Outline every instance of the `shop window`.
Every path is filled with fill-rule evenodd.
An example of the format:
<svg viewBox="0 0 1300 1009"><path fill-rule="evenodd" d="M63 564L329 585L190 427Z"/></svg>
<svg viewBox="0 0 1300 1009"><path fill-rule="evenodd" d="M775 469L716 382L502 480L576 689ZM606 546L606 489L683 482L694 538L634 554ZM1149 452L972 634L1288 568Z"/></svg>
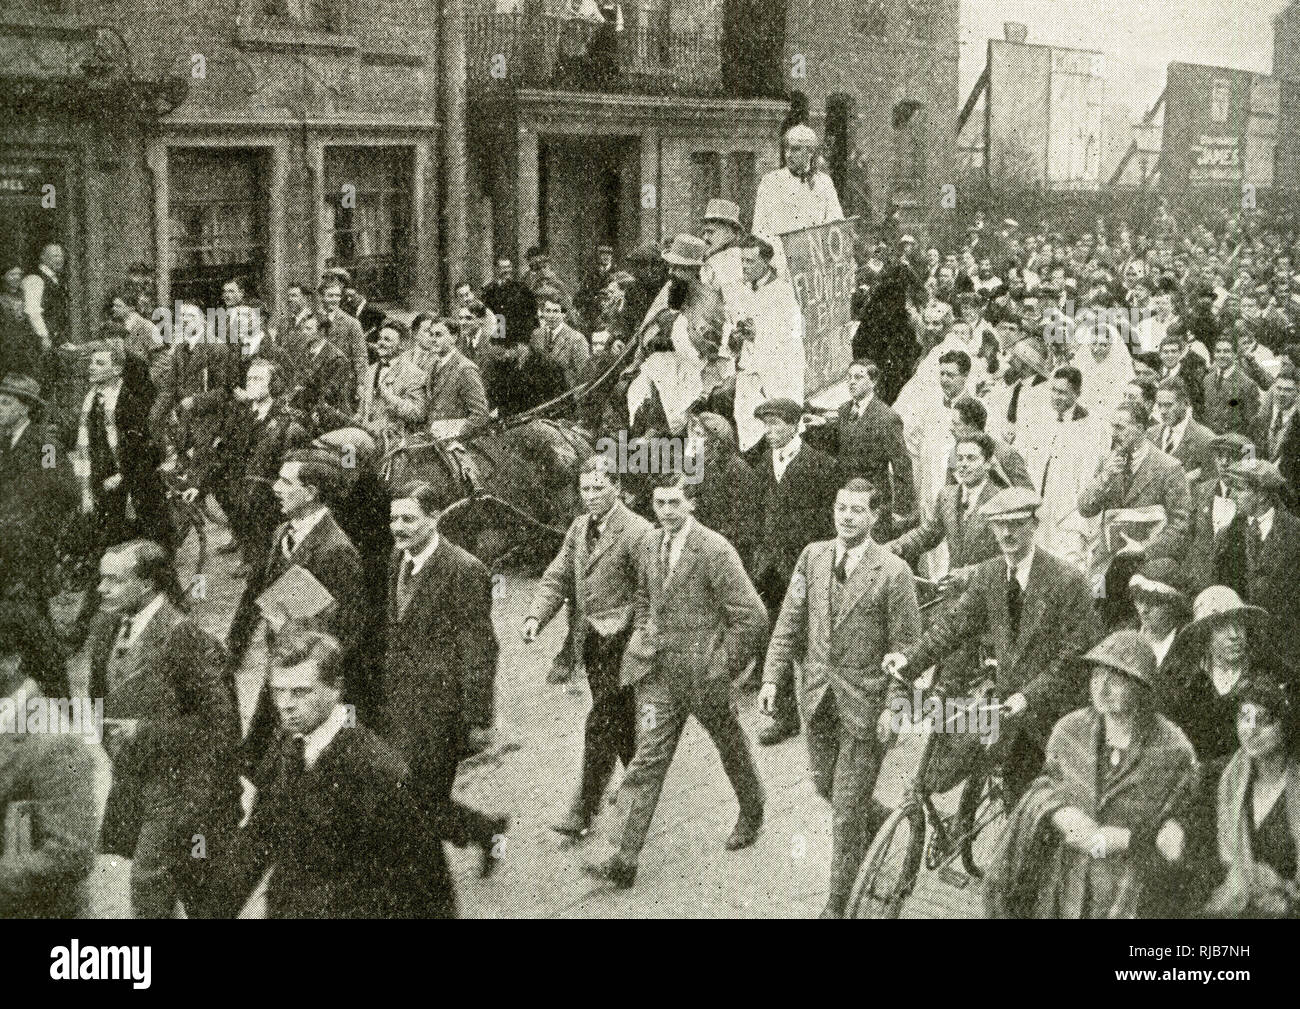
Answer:
<svg viewBox="0 0 1300 1009"><path fill-rule="evenodd" d="M707 208L708 200L722 196L721 159L717 152L704 151L691 153L690 188L691 196L690 219L693 226L698 226Z"/></svg>
<svg viewBox="0 0 1300 1009"><path fill-rule="evenodd" d="M326 260L348 269L361 289L374 300L402 301L410 289L411 149L406 147L329 147L325 151L326 203L329 224L325 239Z"/></svg>
<svg viewBox="0 0 1300 1009"><path fill-rule="evenodd" d="M756 158L754 152L733 152L727 157L728 171L728 198L733 200L740 208L742 222L751 223L757 183L756 170Z"/></svg>
<svg viewBox="0 0 1300 1009"><path fill-rule="evenodd" d="M192 300L207 308L219 304L221 285L233 276L244 277L257 292L266 258L265 195L260 180L265 178L262 156L256 152L221 149L171 149L168 160L169 192L169 266L172 298Z"/></svg>

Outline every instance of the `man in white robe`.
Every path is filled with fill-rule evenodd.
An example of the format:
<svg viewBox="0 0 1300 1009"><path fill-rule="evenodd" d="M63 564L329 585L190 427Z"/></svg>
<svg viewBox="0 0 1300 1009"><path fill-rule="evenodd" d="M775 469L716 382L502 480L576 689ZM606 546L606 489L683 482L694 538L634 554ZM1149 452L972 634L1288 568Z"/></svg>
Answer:
<svg viewBox="0 0 1300 1009"><path fill-rule="evenodd" d="M765 174L759 183L756 195L752 229L753 233L776 237L774 264L779 272L785 273L785 255L779 237L844 218L834 183L828 174L816 170L818 141L815 133L808 126L796 125L786 132L783 142L786 163L784 167Z"/></svg>

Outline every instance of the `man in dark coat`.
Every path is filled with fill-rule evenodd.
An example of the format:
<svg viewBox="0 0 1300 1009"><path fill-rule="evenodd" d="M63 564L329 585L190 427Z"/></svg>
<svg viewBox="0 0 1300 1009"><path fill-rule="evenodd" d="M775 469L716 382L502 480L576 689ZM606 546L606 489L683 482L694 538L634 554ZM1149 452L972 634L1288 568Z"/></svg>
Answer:
<svg viewBox="0 0 1300 1009"><path fill-rule="evenodd" d="M866 358L877 362L880 368L880 379L876 387L876 393L886 405L891 404L914 371L921 352L916 333L908 312L909 285L916 280L910 269L899 261L885 269L859 318L860 324L853 338L853 354L855 359Z"/></svg>
<svg viewBox="0 0 1300 1009"><path fill-rule="evenodd" d="M839 471L834 459L803 443L797 431L803 408L789 399L765 401L754 413L767 427L766 441L769 448L758 471L762 487L763 534L754 558L755 585L768 610L770 622L777 617L799 555L809 543L829 539L833 534L833 506L839 483ZM792 687L779 689L772 721L759 734L759 743L770 746L798 733L800 725Z"/></svg>
<svg viewBox="0 0 1300 1009"><path fill-rule="evenodd" d="M527 342L530 335L538 323L537 308L532 290L524 283L516 278L513 264L509 257L501 256L495 262L495 280L484 287L483 302L498 318L504 326L499 325L495 338L508 347Z"/></svg>
<svg viewBox="0 0 1300 1009"><path fill-rule="evenodd" d="M392 528L395 546L390 564L385 685L387 739L410 765L409 789L435 834L460 848L472 843L481 849L481 871L485 876L495 868L499 842L508 822L462 805L451 797L459 762L472 751L473 735L492 728L498 647L491 615L493 592L491 575L480 561L437 533L437 520L445 504L428 484L414 483L395 490L391 504Z"/></svg>
<svg viewBox="0 0 1300 1009"><path fill-rule="evenodd" d="M920 640L902 653L885 659L896 673L907 667L914 676L986 634L991 640L992 657L998 661L994 696L1007 707L998 744L1002 749L1004 781L1011 805L1042 767L1043 746L1058 718L1081 705L1086 693L1075 660L1102 637L1085 575L1035 544L1039 498L1031 491L1014 487L997 493L980 510L992 527L1002 555L977 564L966 589L954 607L929 626ZM941 666L940 675L955 696L964 692L960 667ZM890 693L909 702L908 691L896 683Z"/></svg>
<svg viewBox="0 0 1300 1009"><path fill-rule="evenodd" d="M156 543L136 539L106 553L100 563L101 613L90 639L90 697L104 698L105 746L113 762L113 784L102 819L102 851L132 859L130 886L133 914L148 918L171 918L178 898L190 913L203 910L209 866L220 863L240 814L237 754L239 726L235 697L221 645L175 606L168 594L175 591L175 576L168 553Z"/></svg>
<svg viewBox="0 0 1300 1009"><path fill-rule="evenodd" d="M267 870L272 869L266 897L267 918L366 918L455 917L455 896L440 842L420 817L408 784L408 770L401 757L342 705L342 650L337 641L324 633L307 631L279 638L271 661L270 682L280 726L257 777L262 782L245 827L238 832L231 854L220 863L213 885L213 916L236 917Z"/></svg>
<svg viewBox="0 0 1300 1009"><path fill-rule="evenodd" d="M483 377L489 404L496 408L499 416L505 418L525 411L564 394L568 389L563 367L549 356L533 350L527 337L517 343L509 344L505 352L488 362Z"/></svg>
<svg viewBox="0 0 1300 1009"><path fill-rule="evenodd" d="M862 476L877 490L880 519L872 537L878 542L886 542L900 534L913 517L917 508L911 458L904 440L902 418L875 395L880 369L873 360L861 359L854 362L848 370L850 400L841 406L837 414L839 468L843 477Z"/></svg>
<svg viewBox="0 0 1300 1009"><path fill-rule="evenodd" d="M251 677L264 676L266 668L261 649L252 647L259 626L264 624L263 643L269 654L277 627L260 611L257 600L294 566L308 572L334 598L331 605L305 622L336 637L342 646L345 683L349 688L362 657L358 654L366 612L362 562L356 549L335 520L327 503L334 500L342 484L338 456L324 450L307 449L291 452L281 466L273 491L287 520L276 531L266 558L252 573L237 608L227 638L231 669L243 669ZM263 683L243 747L245 771L250 774L261 764L275 730L275 715L267 686Z"/></svg>
<svg viewBox="0 0 1300 1009"><path fill-rule="evenodd" d="M299 325L297 332L294 359L287 405L308 415L322 406L349 416L354 413L355 376L352 366L344 352L325 337L315 316L308 316Z"/></svg>

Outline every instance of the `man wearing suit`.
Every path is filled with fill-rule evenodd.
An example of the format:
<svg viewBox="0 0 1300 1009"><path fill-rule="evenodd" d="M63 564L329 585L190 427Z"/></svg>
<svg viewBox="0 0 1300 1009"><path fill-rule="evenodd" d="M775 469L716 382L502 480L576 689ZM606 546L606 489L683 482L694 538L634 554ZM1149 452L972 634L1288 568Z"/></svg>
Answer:
<svg viewBox="0 0 1300 1009"><path fill-rule="evenodd" d="M989 474L991 480L1002 488L1016 486L1033 490L1033 483L1023 456L1012 446L990 435L994 450L994 455ZM982 402L968 396L958 400L953 405L952 433L957 442L978 433L987 433L987 410ZM956 483L955 460L950 461L947 484Z"/></svg>
<svg viewBox="0 0 1300 1009"><path fill-rule="evenodd" d="M492 817L458 803L451 795L459 763L470 751L472 734L492 728L498 645L492 621L492 579L485 565L438 533L437 524L443 505L430 485L416 482L395 490L391 504L391 525L395 546L390 563L384 693L386 738L410 766L409 789L434 834L460 847L472 843L481 849L481 873L486 876L496 867L496 845L509 821L503 817Z"/></svg>
<svg viewBox="0 0 1300 1009"><path fill-rule="evenodd" d="M1145 559L1163 556L1183 560L1190 517L1190 493L1182 465L1149 443L1145 436L1150 419L1144 402L1123 403L1113 411L1111 420L1112 450L1098 465L1092 479L1079 496L1079 514L1084 518L1101 517L1101 538L1098 551L1094 552L1094 581L1104 578L1105 594L1102 606L1109 626L1115 626L1132 616L1127 590L1128 580ZM1144 544L1130 544L1111 555L1106 512L1116 509L1135 509L1160 505L1166 519L1163 529Z"/></svg>
<svg viewBox="0 0 1300 1009"><path fill-rule="evenodd" d="M175 411L181 432L180 450L191 446L205 451L219 433L224 411L232 388L239 383L239 349L225 343L209 342L205 326L196 310L187 308L182 314L181 332L176 334L170 350L158 368L161 378L150 412L149 426L152 435L159 443L163 443L169 419Z"/></svg>
<svg viewBox="0 0 1300 1009"><path fill-rule="evenodd" d="M301 630L277 640L268 680L278 713L278 731L257 778L262 781L245 827L238 832L229 857L220 862L213 884L212 916L236 917L268 868L272 871L265 898L268 918L444 918L456 916L455 896L440 842L420 819L408 783L408 770L401 757L340 703L343 682L341 645L328 634Z"/></svg>
<svg viewBox="0 0 1300 1009"><path fill-rule="evenodd" d="M369 391L366 385L366 380L369 361L367 343L359 321L341 308L343 293L342 282L335 278L327 277L321 284L318 291L322 309L319 325L321 334L343 352L352 367L352 397L348 404L348 412L364 411L369 401Z"/></svg>
<svg viewBox="0 0 1300 1009"><path fill-rule="evenodd" d="M852 363L848 371L850 400L838 409L838 468L845 477L858 476L867 480L877 491L881 517L880 526L871 533L877 542L886 542L901 533L916 511L911 457L904 442L902 418L875 396L875 384L879 374L878 366L867 358Z"/></svg>
<svg viewBox="0 0 1300 1009"><path fill-rule="evenodd" d="M165 504L165 491L156 470L160 460L158 446L150 435L149 420L153 391L144 360L134 358L129 382L124 374L129 361L120 345L105 342L91 346L87 373L91 387L83 401L76 445L86 466L82 474L82 511L93 515L104 543L111 546L132 537L133 529L127 518L128 499L137 514L133 530L168 545L173 536Z"/></svg>
<svg viewBox="0 0 1300 1009"><path fill-rule="evenodd" d="M465 430L470 430L487 422L488 406L483 380L477 367L456 349L456 339L448 325L441 320L432 324L433 356L430 364L426 391L428 419L432 425L440 421L456 420L465 421Z"/></svg>
<svg viewBox="0 0 1300 1009"><path fill-rule="evenodd" d="M853 478L838 492L834 511L837 539L809 545L800 556L793 577L794 589L787 593L768 648L759 705L770 712L781 680L797 679L814 785L833 808L831 875L824 918L841 918L866 848L883 818L873 808L872 796L883 753L875 731L887 690L881 665L885 655L911 647L921 633L921 620L912 575L905 563L874 542L869 534L875 522L874 488L863 478Z"/></svg>
<svg viewBox="0 0 1300 1009"><path fill-rule="evenodd" d="M620 484L616 469L605 456L594 455L583 464L579 476L579 491L587 513L572 522L560 552L542 576L522 629L523 639L530 643L567 601L573 654L581 656L593 700L585 722L581 785L568 813L555 830L576 839L586 833L618 759L627 769L635 752L636 718L632 688L619 683L619 667L631 627L640 543L652 526L619 501Z"/></svg>
<svg viewBox="0 0 1300 1009"><path fill-rule="evenodd" d="M1213 464L1208 472L1209 476L1191 488L1191 515L1189 523L1188 549L1185 555L1186 574L1193 594L1219 582L1220 577L1241 577L1240 571L1219 571L1218 554L1227 543L1223 536L1236 516L1236 504L1232 499L1227 476L1229 469L1242 459L1255 457L1255 446L1246 436L1235 433L1215 436L1211 444ZM1223 582L1241 594L1246 589L1240 580Z"/></svg>
<svg viewBox="0 0 1300 1009"><path fill-rule="evenodd" d="M1283 362L1268 395L1263 401L1252 425L1250 433L1260 457L1280 464L1289 442L1294 444L1296 423L1298 401L1297 392L1297 370L1294 364L1288 360Z"/></svg>
<svg viewBox="0 0 1300 1009"><path fill-rule="evenodd" d="M1233 431L1248 435L1259 408L1260 389L1245 373L1237 361L1235 342L1231 336L1221 335L1214 344L1214 364L1204 378L1204 423L1213 431L1220 434Z"/></svg>
<svg viewBox="0 0 1300 1009"><path fill-rule="evenodd" d="M323 407L348 416L356 413L353 404L355 385L353 371L345 354L325 337L316 316L308 316L299 324L299 335L304 349L299 360L293 362L293 382L287 406L309 414Z"/></svg>
<svg viewBox="0 0 1300 1009"><path fill-rule="evenodd" d="M773 399L762 404L754 413L767 427L766 441L768 449L757 468L762 490L763 533L753 561L755 585L772 621L778 614L798 557L809 543L829 539L833 531L833 506L839 482L837 465L829 456L803 443L797 430L803 408L790 399ZM759 743L771 746L799 733L799 716L793 691L783 685L778 694L772 721L759 733Z"/></svg>
<svg viewBox="0 0 1300 1009"><path fill-rule="evenodd" d="M731 851L754 843L763 820L764 792L730 692L732 681L760 651L767 634L767 614L735 551L720 535L700 525L692 518L694 485L683 473L661 475L653 492L653 507L662 530L653 530L640 541L632 636L623 655L621 684L634 686L636 711L641 712L635 756L622 781L619 805L628 811L616 852L602 862L582 866L588 874L624 889L634 884L637 865L667 773L689 716L693 714L711 736L740 804L740 815L725 845Z"/></svg>
<svg viewBox="0 0 1300 1009"><path fill-rule="evenodd" d="M541 323L534 335L533 346L541 354L549 357L561 366L564 371L567 386L571 389L578 385L590 354L589 346L585 336L564 322L565 312L559 293L553 288L544 287L535 291Z"/></svg>
<svg viewBox="0 0 1300 1009"><path fill-rule="evenodd" d="M1215 434L1209 428L1197 422L1193 416L1185 385L1176 379L1163 381L1156 393L1156 411L1159 421L1147 430L1147 439L1165 454L1175 458L1184 468L1189 484L1194 484L1214 473L1212 444Z"/></svg>
<svg viewBox="0 0 1300 1009"><path fill-rule="evenodd" d="M537 308L532 290L515 276L513 264L509 257L497 257L494 265L495 279L483 288L483 301L502 324L496 338L507 346L526 343L537 322Z"/></svg>
<svg viewBox="0 0 1300 1009"><path fill-rule="evenodd" d="M887 550L914 564L920 555L944 542L948 545L949 571L944 580L950 586L944 593L959 594L964 588L976 564L998 554L998 545L979 508L1002 488L992 479L990 471L994 451L992 438L981 431L957 440L955 450L957 483L948 485L941 491L933 514L919 526L888 543Z"/></svg>
<svg viewBox="0 0 1300 1009"><path fill-rule="evenodd" d="M304 568L333 598L334 602L313 620L341 643L348 699L364 686L353 682L362 662L357 652L366 616L362 562L355 547L333 517L329 504L341 490L342 478L337 454L315 448L289 452L281 466L272 490L286 521L276 529L267 555L251 575L236 610L227 638L231 668L241 671L240 676L261 683L261 689L242 749L246 772L253 772L261 763L275 730L275 714L266 681L266 659L278 628L260 612L256 600L293 566ZM361 715L369 720L374 713L364 710Z"/></svg>
<svg viewBox="0 0 1300 1009"><path fill-rule="evenodd" d="M1224 533L1216 559L1216 583L1238 588L1246 603L1266 609L1285 632L1277 634L1273 642L1286 666L1296 669L1300 662L1300 637L1293 630L1300 625L1300 593L1296 589L1296 573L1300 565L1300 521L1283 506L1281 496L1285 483L1275 464L1259 458L1245 458L1232 465L1226 473L1229 493L1236 507L1236 515Z"/></svg>
<svg viewBox="0 0 1300 1009"><path fill-rule="evenodd" d="M227 841L238 820L240 792L236 756L239 738L238 712L221 645L167 598L176 578L167 551L156 543L136 539L109 551L100 561L101 615L90 636L90 697L104 698L105 746L113 762L113 783L102 818L102 851L131 859L130 892L135 917L171 918L178 898L190 913L205 906L207 869L225 858Z"/></svg>
<svg viewBox="0 0 1300 1009"><path fill-rule="evenodd" d="M384 312L370 302L349 278L342 278L344 285L344 298L342 304L345 310L359 322L364 336L369 342L376 336L379 328L384 322L386 317Z"/></svg>
<svg viewBox="0 0 1300 1009"><path fill-rule="evenodd" d="M59 590L54 581L57 535L76 508L77 488L65 451L42 422L46 408L38 382L27 375L9 374L0 381L0 598L22 599L44 609L45 601Z"/></svg>
<svg viewBox="0 0 1300 1009"><path fill-rule="evenodd" d="M1007 707L999 741L1008 806L1015 803L1041 769L1045 743L1057 719L1084 704L1086 683L1074 662L1102 637L1085 575L1036 545L1038 496L1019 487L998 492L980 510L990 524L1002 555L978 564L966 590L952 609L929 626L917 644L885 659L887 672L922 671L983 634L988 634L992 656L998 661L994 697ZM964 692L963 669L945 664L940 667L940 680L955 696ZM909 701L905 687L895 682L889 695ZM887 710L881 721L882 731L889 726Z"/></svg>
<svg viewBox="0 0 1300 1009"><path fill-rule="evenodd" d="M368 367L367 386L370 391L369 405L360 418L362 426L381 439L387 433L399 435L424 430L428 419L428 372L419 365L417 355L401 353L401 336L397 323L390 321L379 327L376 343L377 360Z"/></svg>
<svg viewBox="0 0 1300 1009"><path fill-rule="evenodd" d="M29 713L69 695L60 657L49 647L54 638L45 621L34 618L27 608L0 601L0 823L19 814L22 804L35 807L32 847L27 853L7 850L8 839L0 834L0 918L82 918L81 883L93 869L96 849L96 745L73 730L80 727L88 736L95 727L89 713L79 727L76 723L86 709L46 707L56 724L47 726L51 731L25 732Z"/></svg>

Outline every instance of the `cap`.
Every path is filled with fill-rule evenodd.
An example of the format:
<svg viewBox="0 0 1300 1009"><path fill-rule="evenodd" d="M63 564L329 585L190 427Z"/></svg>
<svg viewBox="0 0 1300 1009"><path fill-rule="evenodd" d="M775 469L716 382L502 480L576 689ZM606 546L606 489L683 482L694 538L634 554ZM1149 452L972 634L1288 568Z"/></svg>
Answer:
<svg viewBox="0 0 1300 1009"><path fill-rule="evenodd" d="M908 234L904 234L900 240L900 244L916 244L916 240L913 235Z"/></svg>
<svg viewBox="0 0 1300 1009"><path fill-rule="evenodd" d="M663 260L671 265L686 266L704 266L707 248L703 240L692 235L686 234L679 234L673 238L671 247L663 255Z"/></svg>
<svg viewBox="0 0 1300 1009"><path fill-rule="evenodd" d="M1276 464L1261 458L1251 456L1240 459L1228 467L1226 475L1229 479L1238 480L1253 488L1268 491L1278 491L1287 484Z"/></svg>
<svg viewBox="0 0 1300 1009"><path fill-rule="evenodd" d="M791 424L797 424L802 416L803 412L802 406L790 398L773 398L762 403L754 411L755 418L762 419L771 416L777 417Z"/></svg>
<svg viewBox="0 0 1300 1009"><path fill-rule="evenodd" d="M981 506L979 514L992 521L1011 521L1034 517L1042 502L1038 495L1026 488L1018 487L1009 487L1000 491Z"/></svg>
<svg viewBox="0 0 1300 1009"><path fill-rule="evenodd" d="M791 127L784 135L784 140L788 143L802 143L815 145L818 141L815 133L810 127L800 124Z"/></svg>
<svg viewBox="0 0 1300 1009"><path fill-rule="evenodd" d="M1130 593L1141 593L1149 596L1187 603L1191 598L1190 583L1179 564L1171 558L1161 557L1147 560L1129 580Z"/></svg>
<svg viewBox="0 0 1300 1009"><path fill-rule="evenodd" d="M45 409L47 405L40 395L40 385L35 379L23 374L9 373L0 382L0 394L6 394L23 401L33 408Z"/></svg>
<svg viewBox="0 0 1300 1009"><path fill-rule="evenodd" d="M1252 453L1256 450L1253 441L1238 432L1226 432L1215 437L1211 441L1211 448L1216 451L1222 449L1235 449L1242 454Z"/></svg>

